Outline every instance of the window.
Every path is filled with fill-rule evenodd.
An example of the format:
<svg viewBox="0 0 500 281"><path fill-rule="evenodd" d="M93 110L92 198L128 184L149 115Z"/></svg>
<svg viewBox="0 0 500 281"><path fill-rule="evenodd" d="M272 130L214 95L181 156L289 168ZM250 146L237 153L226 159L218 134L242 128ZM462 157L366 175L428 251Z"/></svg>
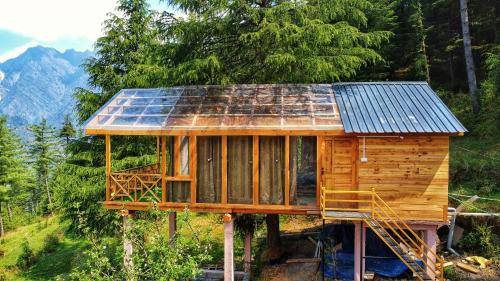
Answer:
<svg viewBox="0 0 500 281"><path fill-rule="evenodd" d="M228 203L241 204L252 204L253 202L253 137L249 136L231 136L227 138L227 167Z"/></svg>
<svg viewBox="0 0 500 281"><path fill-rule="evenodd" d="M171 202L191 202L191 181L189 177L190 175L189 147L190 141L189 137L185 136L167 137L168 151L167 176L170 178L167 182L167 200Z"/></svg>
<svg viewBox="0 0 500 281"><path fill-rule="evenodd" d="M285 137L260 136L259 139L259 204L284 204L285 170Z"/></svg>
<svg viewBox="0 0 500 281"><path fill-rule="evenodd" d="M221 137L216 136L202 137L198 136L197 141L197 202L204 203L221 203L221 182L222 174L221 176L222 166L222 150Z"/></svg>
<svg viewBox="0 0 500 281"><path fill-rule="evenodd" d="M290 136L290 172L290 204L295 205L316 205L316 190L317 176L317 138L313 137L297 136L299 137Z"/></svg>

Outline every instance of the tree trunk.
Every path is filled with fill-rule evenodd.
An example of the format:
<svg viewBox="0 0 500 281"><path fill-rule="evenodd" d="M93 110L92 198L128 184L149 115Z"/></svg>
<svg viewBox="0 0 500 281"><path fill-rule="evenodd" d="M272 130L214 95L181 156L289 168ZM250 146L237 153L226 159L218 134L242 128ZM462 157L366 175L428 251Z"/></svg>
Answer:
<svg viewBox="0 0 500 281"><path fill-rule="evenodd" d="M244 272L248 273L249 275L251 272L251 244L253 236L253 233L247 233L245 234L244 249Z"/></svg>
<svg viewBox="0 0 500 281"><path fill-rule="evenodd" d="M267 237L267 244L269 249L274 248L279 248L281 245L280 237L279 224L279 215L275 214L268 214L266 215Z"/></svg>
<svg viewBox="0 0 500 281"><path fill-rule="evenodd" d="M7 203L7 208L9 221L12 221L13 217L12 207L11 207L10 203Z"/></svg>
<svg viewBox="0 0 500 281"><path fill-rule="evenodd" d="M469 90L469 94L471 99L473 112L477 115L480 109L478 100L477 95L477 85L474 64L471 47L471 41L469 27L468 11L467 4L467 0L460 0L460 9L463 40L466 68Z"/></svg>
<svg viewBox="0 0 500 281"><path fill-rule="evenodd" d="M4 228L3 217L2 210L1 206L2 208L2 204L0 201L0 237L3 237L4 235Z"/></svg>
<svg viewBox="0 0 500 281"><path fill-rule="evenodd" d="M299 171L313 171L315 170L316 160L315 155L316 157L316 138L314 137L302 137L301 140L301 145L300 164Z"/></svg>
<svg viewBox="0 0 500 281"><path fill-rule="evenodd" d="M47 195L49 205L49 209L52 214L51 207L52 209L52 201L49 187L48 178L48 174L46 174L45 177L45 184Z"/></svg>

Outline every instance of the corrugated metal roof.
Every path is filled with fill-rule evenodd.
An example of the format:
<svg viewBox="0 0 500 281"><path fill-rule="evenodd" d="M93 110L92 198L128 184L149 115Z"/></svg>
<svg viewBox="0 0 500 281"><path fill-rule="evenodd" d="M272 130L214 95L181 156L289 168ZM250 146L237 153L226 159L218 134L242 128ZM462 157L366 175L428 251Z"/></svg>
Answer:
<svg viewBox="0 0 500 281"><path fill-rule="evenodd" d="M333 86L343 125L346 133L462 133L468 130L463 126L426 82L355 82L353 83L337 83Z"/></svg>

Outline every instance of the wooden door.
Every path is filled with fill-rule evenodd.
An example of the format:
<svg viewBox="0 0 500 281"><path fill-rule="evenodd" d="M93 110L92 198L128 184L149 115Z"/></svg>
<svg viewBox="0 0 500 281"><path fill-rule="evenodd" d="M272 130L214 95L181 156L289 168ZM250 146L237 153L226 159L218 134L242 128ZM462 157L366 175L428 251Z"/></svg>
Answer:
<svg viewBox="0 0 500 281"><path fill-rule="evenodd" d="M321 176L321 183L327 190L350 191L355 191L358 189L357 184L357 177L356 166L358 150L357 138L335 137L323 137L322 143ZM357 207L357 203L353 202L338 202L332 201L326 205L330 208L344 208L353 209ZM357 199L357 194L327 194L327 199L340 200L353 200Z"/></svg>

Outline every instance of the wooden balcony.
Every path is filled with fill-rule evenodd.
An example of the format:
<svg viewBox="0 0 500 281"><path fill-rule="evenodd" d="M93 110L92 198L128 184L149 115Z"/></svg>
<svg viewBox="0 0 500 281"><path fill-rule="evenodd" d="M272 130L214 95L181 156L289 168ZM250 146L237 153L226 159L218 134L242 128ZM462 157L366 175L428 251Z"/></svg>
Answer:
<svg viewBox="0 0 500 281"><path fill-rule="evenodd" d="M110 173L109 177L110 201L139 202L146 202L157 203L161 202L162 186L162 177L158 163L146 166L119 171Z"/></svg>

